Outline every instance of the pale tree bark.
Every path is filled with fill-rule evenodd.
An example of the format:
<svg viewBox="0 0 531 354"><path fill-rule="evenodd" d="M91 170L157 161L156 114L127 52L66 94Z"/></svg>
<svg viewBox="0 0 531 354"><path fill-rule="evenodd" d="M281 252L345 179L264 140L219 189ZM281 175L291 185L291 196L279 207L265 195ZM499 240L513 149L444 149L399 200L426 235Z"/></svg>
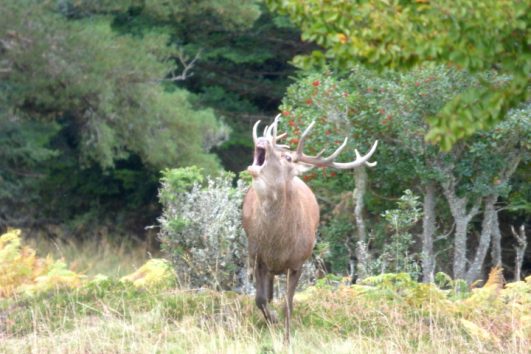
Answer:
<svg viewBox="0 0 531 354"><path fill-rule="evenodd" d="M426 186L424 190L423 211L423 222L422 245L422 256L423 282L429 283L434 281L434 274L435 262L433 250L433 240L436 228L435 223L435 215L436 187L435 182L431 181Z"/></svg>
<svg viewBox="0 0 531 354"><path fill-rule="evenodd" d="M355 184L356 186L353 194L354 210L354 214L356 226L356 245L355 254L357 262L356 267L357 279L362 280L368 276L368 270L367 268L369 259L367 245L367 235L363 213L364 209L364 196L366 192L368 176L365 166L358 167L354 171Z"/></svg>
<svg viewBox="0 0 531 354"><path fill-rule="evenodd" d="M494 267L502 265L501 246L501 233L498 216L497 210L494 215L493 223L492 228L491 250L492 266Z"/></svg>
<svg viewBox="0 0 531 354"><path fill-rule="evenodd" d="M517 241L517 245L515 245L516 254L515 261L515 281L521 281L521 271L523 263L526 247L527 249L527 237L525 231L525 227L523 223L519 229L519 233L516 232L513 226L511 226L511 230L513 235Z"/></svg>
<svg viewBox="0 0 531 354"><path fill-rule="evenodd" d="M491 241L491 237L493 233L494 220L496 216L495 204L498 198L498 195L490 195L484 198L484 208L481 233L480 235L479 242L474 258L467 272L466 273L465 280L470 284L481 277L482 269L487 252Z"/></svg>
<svg viewBox="0 0 531 354"><path fill-rule="evenodd" d="M491 243L492 235L494 234L499 235L499 226L497 220L497 212L495 208L495 204L499 196L497 193L493 193L484 198L485 207L484 208L482 226L479 243L473 260L466 274L466 280L469 284L480 278L486 254ZM515 171L521 159L520 152L507 158L507 163L504 168L500 172L495 185L501 185L507 183L510 178ZM497 250L493 248L494 256L498 258L497 260L501 265L501 245ZM492 186L492 190L496 190L495 186Z"/></svg>
<svg viewBox="0 0 531 354"><path fill-rule="evenodd" d="M481 198L474 201L470 210L467 210L467 205L469 202L467 197L458 197L456 193L456 180L454 176L450 174L447 174L447 180L441 184L443 189L443 193L448 202L452 216L453 216L456 226L454 241L453 277L456 279L464 279L466 274L467 256L467 232L468 226L473 217L478 214L481 203Z"/></svg>

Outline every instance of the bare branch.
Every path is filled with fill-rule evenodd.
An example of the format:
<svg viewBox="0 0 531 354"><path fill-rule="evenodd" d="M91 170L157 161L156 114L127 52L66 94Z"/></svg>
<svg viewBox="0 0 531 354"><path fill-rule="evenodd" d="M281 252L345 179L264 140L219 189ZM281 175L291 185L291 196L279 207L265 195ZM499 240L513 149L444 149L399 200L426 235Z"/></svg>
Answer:
<svg viewBox="0 0 531 354"><path fill-rule="evenodd" d="M455 228L456 224L455 222L454 222L449 230L446 234L443 234L438 236L433 240L436 242L442 240L446 240L453 232Z"/></svg>
<svg viewBox="0 0 531 354"><path fill-rule="evenodd" d="M183 67L182 72L178 75L174 75L171 77L163 79L162 81L173 81L171 82L179 81L183 81L194 75L190 71L194 66L197 60L200 58L201 50L199 50L191 61L189 61L189 57L185 55L183 50L180 50L177 57Z"/></svg>

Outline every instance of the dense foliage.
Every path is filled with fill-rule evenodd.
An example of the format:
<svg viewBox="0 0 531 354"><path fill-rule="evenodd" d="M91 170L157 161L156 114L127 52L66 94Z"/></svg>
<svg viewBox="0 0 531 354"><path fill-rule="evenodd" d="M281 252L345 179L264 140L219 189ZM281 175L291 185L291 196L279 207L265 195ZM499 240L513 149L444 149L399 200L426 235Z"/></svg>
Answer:
<svg viewBox="0 0 531 354"><path fill-rule="evenodd" d="M494 0L482 1L460 0L437 3L426 1L351 1L337 0L327 1L267 0L272 9L289 15L294 22L301 27L304 39L315 42L325 48L325 52L315 50L310 57L297 58L301 64L317 63L323 65L327 59L332 59L338 67L350 69L354 64L362 63L379 69L388 68L407 69L419 63L429 62L444 63L474 72L482 72L493 69L511 78L505 85L499 86L488 80L482 80L478 86L464 91L449 101L429 118L431 126L427 139L439 143L446 151L461 138L471 136L475 131L490 128L502 119L508 110L529 99L529 87L531 67L528 48L529 42L530 8L528 2L510 0L502 1Z"/></svg>
<svg viewBox="0 0 531 354"><path fill-rule="evenodd" d="M483 265L492 238L493 250L501 240L490 236L500 228L494 220L494 203L506 202L512 187L511 178L521 162L527 163L531 130L530 104L522 104L508 113L507 117L491 130L479 131L470 138L457 144L448 152L441 151L438 147L425 142L424 137L429 128L426 119L462 92L479 85L482 79L501 83L506 79L493 73L473 75L465 71L447 67L427 65L404 73L391 72L380 74L358 67L346 75L337 75L330 72L309 74L290 87L281 107L284 118L283 126L294 138L288 141L293 147L302 131L313 119L318 123L308 138L307 153L315 154L324 148L331 153L345 137L353 138L355 147L363 153L376 138L381 142L373 159L379 162L376 167L368 169L367 206L371 215L367 216L370 236L367 241L362 235L353 236L354 231L346 227L334 229L324 228L324 241L344 244L344 249L332 247L330 256L332 266L344 256L345 249L355 249L359 240L372 245L371 257L381 257L392 234L389 229L382 228L378 217L384 210L394 208L388 201L389 197L398 197L406 187L426 198L428 193L441 192L442 200L432 194L435 203L432 210L427 210L424 200L424 217L430 218L430 224L417 229L417 251L426 261L435 259L435 252L440 258L435 260L441 268L459 278L466 278L471 282L479 277L478 264ZM325 171L309 173L305 177L320 195L326 196L334 214L350 217L350 223L355 224L355 216L344 201L349 189L359 190L361 180L350 172ZM482 212L484 222L478 248L469 250L468 224ZM421 235L439 243L426 250L418 251L425 243ZM346 149L341 158L347 161L355 158L354 149ZM369 259L358 252L356 261L369 263ZM423 277L427 280L432 279L433 271L430 266L430 274ZM500 261L499 255L490 261L494 264ZM452 223L456 223L456 231L451 231ZM474 268L465 265L474 260ZM437 236L451 233L451 238ZM424 234L431 226L431 234ZM453 262L453 270L446 267ZM438 250L452 251L453 255ZM343 233L339 240L337 232Z"/></svg>
<svg viewBox="0 0 531 354"><path fill-rule="evenodd" d="M178 49L167 45L170 34L152 31L141 37L116 33L112 28L112 17L94 17L71 20L54 9L34 2L17 2L2 2L0 28L2 73L2 95L1 120L3 144L2 177L3 181L2 224L31 224L22 215L32 213L32 219L50 217L53 223L91 212L100 212L101 218L113 203L125 203L126 208L142 206L151 200L158 170L165 166L180 164L197 164L213 171L219 166L212 154L207 153L210 148L226 138L226 133L216 119L212 110L195 107L193 96L181 89L164 86L164 78L176 69L173 57ZM129 193L130 200L121 196L123 192ZM99 205L103 205L103 210L94 210ZM151 179L151 185L143 184Z"/></svg>
<svg viewBox="0 0 531 354"><path fill-rule="evenodd" d="M430 282L440 270L471 283L484 276L488 267L503 263L509 276L516 273L511 225L524 234L530 211L529 154L530 129L528 27L528 3L517 1L453 1L446 4L393 1L286 1L180 0L59 1L7 0L0 3L0 231L14 226L75 239L155 235L157 217L161 216L163 245L176 261L206 248L193 262L198 265L194 286L206 284L229 289L245 265L238 209L241 192L221 169L239 173L251 161L251 127L256 120L268 121L280 108L291 147L311 120L318 121L306 147L310 155L325 147L329 153L347 136L351 141L339 159L355 159L355 148L364 153L377 138L380 142L375 158L379 165L354 171L314 170L303 176L315 191L321 207L320 239L315 254L325 258L326 270L360 279L379 273L404 271ZM208 218L218 213L218 203L229 203L231 216L209 228ZM527 273L529 251L518 245L524 277ZM197 165L188 181L172 168ZM215 274L225 280L213 281L204 274ZM211 185L198 183L210 175ZM296 72L290 61L303 68ZM161 177L163 187L157 200Z"/></svg>
<svg viewBox="0 0 531 354"><path fill-rule="evenodd" d="M68 229L83 233L104 224L121 233L120 229L140 233L144 226L154 222L160 210L156 197L160 169L195 164L211 174L220 169L219 158L211 152L214 148L226 167L240 171L246 162L249 143L243 136L253 118L276 108L292 69L286 61L305 48L297 38L297 32L289 23L269 14L256 1L237 3L230 0L189 2L181 1L151 1L145 3L125 0L116 2L66 1L56 3L32 1L5 1L0 6L0 124L1 158L0 226L40 226L50 224L69 224Z"/></svg>

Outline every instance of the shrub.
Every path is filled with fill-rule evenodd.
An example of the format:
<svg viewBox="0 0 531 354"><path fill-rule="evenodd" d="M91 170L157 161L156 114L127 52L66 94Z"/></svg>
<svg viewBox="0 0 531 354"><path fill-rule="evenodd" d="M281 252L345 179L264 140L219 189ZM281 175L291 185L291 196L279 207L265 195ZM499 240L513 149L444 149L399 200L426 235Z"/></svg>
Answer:
<svg viewBox="0 0 531 354"><path fill-rule="evenodd" d="M199 168L189 167L163 171L162 186L159 193L159 197L163 205L163 214L159 220L161 228L159 235L163 250L171 257L181 286L202 287L206 286L218 289L233 289L246 285L246 239L241 226L241 206L244 189L243 183L239 182L236 187L232 187L233 175L228 173L215 177L207 177L204 184Z"/></svg>

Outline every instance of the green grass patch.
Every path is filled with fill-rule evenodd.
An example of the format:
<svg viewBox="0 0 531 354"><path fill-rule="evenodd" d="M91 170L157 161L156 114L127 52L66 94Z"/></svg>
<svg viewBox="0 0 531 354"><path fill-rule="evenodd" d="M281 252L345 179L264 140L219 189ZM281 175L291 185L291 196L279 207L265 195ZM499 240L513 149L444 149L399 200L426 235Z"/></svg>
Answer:
<svg viewBox="0 0 531 354"><path fill-rule="evenodd" d="M390 298L388 286L377 282L372 285L339 286L334 289L312 287L296 295L293 323L292 344L288 348L282 343L283 322L269 327L264 322L251 296L206 290L164 289L151 290L135 287L132 283L108 279L77 288L51 291L34 296L19 296L2 300L0 308L3 318L1 328L6 352L53 352L57 349L69 352L122 352L231 353L235 352L266 353L292 352L303 353L364 353L369 352L426 353L461 353L465 352L494 353L527 353L530 342L531 282L514 283L502 289L476 289L464 300L449 300L444 290L414 282L398 282L395 295ZM278 312L283 306L280 300L272 304Z"/></svg>
<svg viewBox="0 0 531 354"><path fill-rule="evenodd" d="M362 284L350 285L338 277L329 276L296 295L292 324L292 341L290 347L283 344L284 321L271 326L266 325L251 296L203 289L181 289L176 287L175 275L166 262L159 259L150 260L130 274L121 278L114 276L85 276L81 278L63 266L62 272L54 273L56 261L37 258L31 249L21 247L13 236L4 239L0 277L11 284L11 290L0 297L0 353L44 353L68 352L125 353L420 353L527 353L531 343L531 276L524 281L504 285L491 280L481 289L464 288L462 283L438 274L439 285L418 283L405 274L386 274L366 279ZM276 312L282 312L283 302L279 299L272 304ZM50 284L27 291L27 287L46 283Z"/></svg>

